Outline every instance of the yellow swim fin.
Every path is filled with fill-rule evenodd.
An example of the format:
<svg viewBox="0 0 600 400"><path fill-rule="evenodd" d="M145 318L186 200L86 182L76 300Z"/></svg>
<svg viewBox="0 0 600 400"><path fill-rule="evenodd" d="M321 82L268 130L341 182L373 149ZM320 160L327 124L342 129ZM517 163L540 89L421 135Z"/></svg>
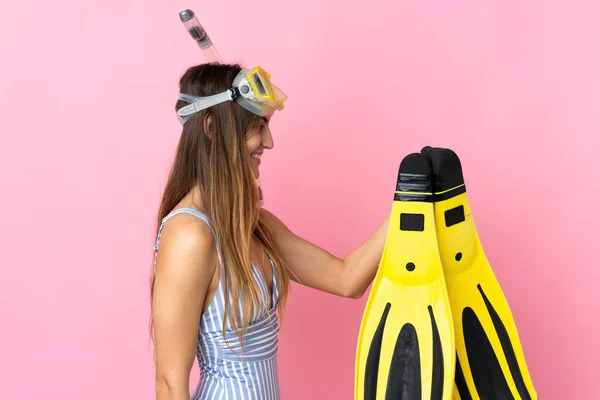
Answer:
<svg viewBox="0 0 600 400"><path fill-rule="evenodd" d="M453 387L455 355L453 323L438 248L432 199L430 165L420 153L414 153L404 157L399 169L397 184L388 231L380 265L372 286L361 324L356 355L355 384L355 400L384 400L399 399L422 400L451 400Z"/></svg>
<svg viewBox="0 0 600 400"><path fill-rule="evenodd" d="M434 205L438 244L453 315L457 355L455 385L455 399L466 400L536 400L537 396L530 377L516 327L508 303L487 259L476 231L467 196L465 184L459 157L450 149L424 147L421 153L430 160L433 178Z"/></svg>

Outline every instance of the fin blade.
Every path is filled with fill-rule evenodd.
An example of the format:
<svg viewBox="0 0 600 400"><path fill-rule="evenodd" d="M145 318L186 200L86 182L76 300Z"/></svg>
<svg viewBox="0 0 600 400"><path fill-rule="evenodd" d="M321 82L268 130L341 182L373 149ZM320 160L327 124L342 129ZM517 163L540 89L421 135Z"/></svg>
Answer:
<svg viewBox="0 0 600 400"><path fill-rule="evenodd" d="M432 166L432 184L437 236L456 329L456 348L457 352L454 385L454 397L461 400L498 399L513 399L526 400L537 399L525 362L518 335L509 307L482 248L471 212L460 159L454 150L427 146L420 151ZM481 286L487 289L487 295L482 291Z"/></svg>
<svg viewBox="0 0 600 400"><path fill-rule="evenodd" d="M355 400L413 399L418 400L451 400L454 382L454 357L448 355L455 355L453 320L437 243L431 184L431 168L426 159L419 153L411 153L403 159L399 169L390 221L381 261L369 295L359 333L355 379ZM391 308L385 326L381 326L382 312L387 302Z"/></svg>

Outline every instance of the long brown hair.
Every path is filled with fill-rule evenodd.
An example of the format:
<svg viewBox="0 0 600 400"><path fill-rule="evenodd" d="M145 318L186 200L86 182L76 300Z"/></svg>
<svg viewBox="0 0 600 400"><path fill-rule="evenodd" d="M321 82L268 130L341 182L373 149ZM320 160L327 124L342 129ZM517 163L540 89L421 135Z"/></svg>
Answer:
<svg viewBox="0 0 600 400"><path fill-rule="evenodd" d="M253 307L263 308L267 306L261 300L259 288L252 272L249 253L251 236L257 239L273 262L277 276L279 293L278 310L282 316L289 289L289 276L287 267L279 253L272 236L257 207L258 197L258 188L247 157L245 144L248 133L260 125L261 117L245 109L235 102L225 102L197 113L184 124L175 157L163 195L157 218L157 233L163 218L184 198L193 187L198 186L206 213L213 224L220 247L222 263L219 267L225 295L225 314L223 331L228 320L242 341L248 326ZM206 96L220 93L230 88L235 77L241 69L240 65L202 64L188 69L180 79L180 91L189 95ZM212 121L209 132L205 132L204 118L210 114ZM230 310L240 310L236 306L241 300L243 305L241 317ZM178 100L175 106L176 110L189 103ZM154 286L154 273L151 279L151 302Z"/></svg>

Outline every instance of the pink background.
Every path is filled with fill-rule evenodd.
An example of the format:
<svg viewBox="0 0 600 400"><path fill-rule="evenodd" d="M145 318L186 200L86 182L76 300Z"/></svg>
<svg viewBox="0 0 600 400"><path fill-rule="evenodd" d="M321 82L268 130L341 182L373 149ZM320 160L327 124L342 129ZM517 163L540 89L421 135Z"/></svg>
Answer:
<svg viewBox="0 0 600 400"><path fill-rule="evenodd" d="M594 1L476 1L448 2L307 0L295 3L278 1L113 1L34 1L5 3L0 18L0 115L0 257L0 397L10 399L154 399L153 370L148 335L148 284L157 205L180 129L173 110L179 76L189 64L202 62L202 56L183 28L176 14L187 7L196 11L226 60L264 66L289 96L288 107L271 122L276 145L265 157L261 171L269 208L298 233L342 257L373 231L390 208L398 165L404 155L427 145L453 147L462 159L475 220L486 251L512 307L535 385L542 399L595 399L597 391L599 268L597 260L600 182L596 148L600 143L600 8ZM355 345L366 298L351 301L295 286L280 345L280 374L283 399L352 399Z"/></svg>

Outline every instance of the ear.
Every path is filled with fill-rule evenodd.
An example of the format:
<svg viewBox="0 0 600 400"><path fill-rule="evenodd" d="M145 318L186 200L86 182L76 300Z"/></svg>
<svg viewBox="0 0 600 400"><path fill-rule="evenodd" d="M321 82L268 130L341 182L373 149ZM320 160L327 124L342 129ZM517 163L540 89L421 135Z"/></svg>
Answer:
<svg viewBox="0 0 600 400"><path fill-rule="evenodd" d="M212 119L211 115L207 113L204 118L203 121L203 125L204 131L208 138L211 139L212 139L212 130L211 132L212 126Z"/></svg>

